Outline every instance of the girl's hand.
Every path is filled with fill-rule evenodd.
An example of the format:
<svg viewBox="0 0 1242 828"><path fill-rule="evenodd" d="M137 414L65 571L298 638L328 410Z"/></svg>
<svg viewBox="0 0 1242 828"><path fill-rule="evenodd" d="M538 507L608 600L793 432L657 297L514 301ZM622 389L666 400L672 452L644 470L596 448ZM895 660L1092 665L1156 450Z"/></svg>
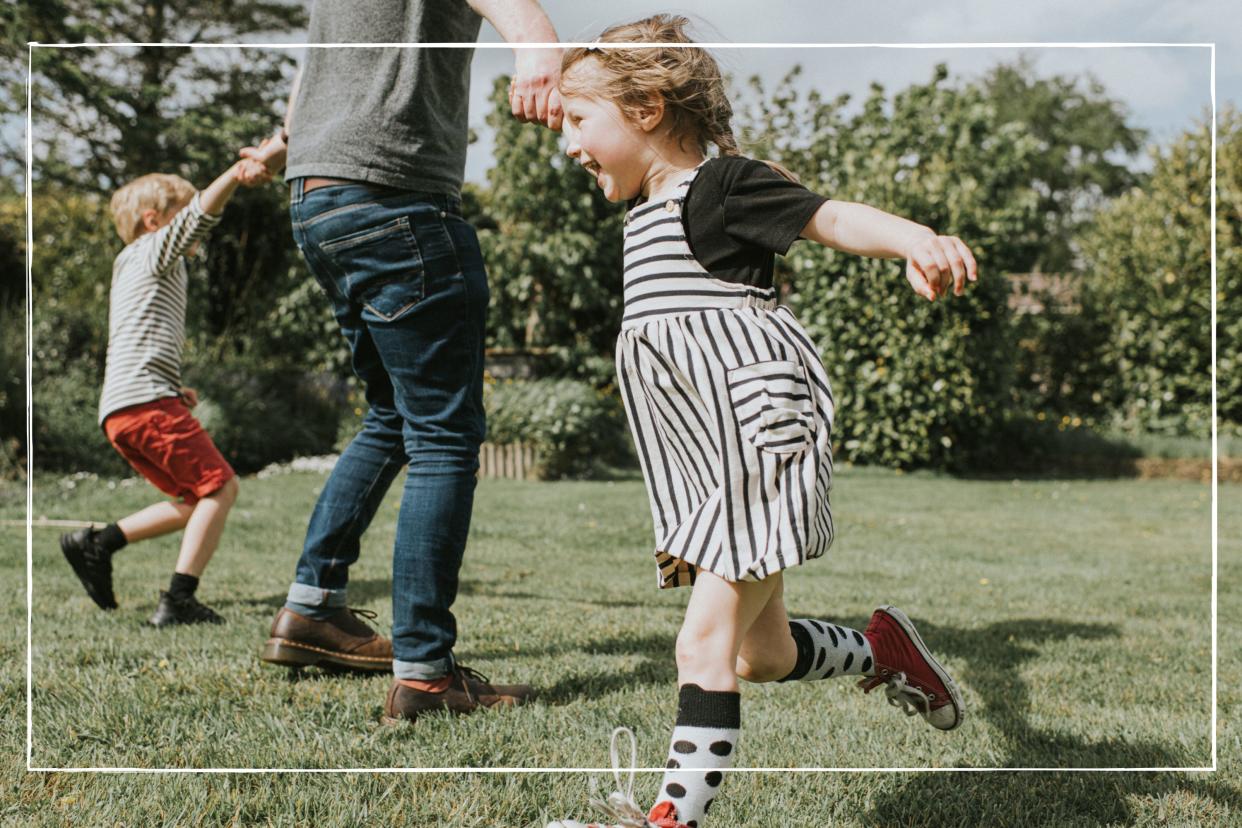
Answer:
<svg viewBox="0 0 1242 828"><path fill-rule="evenodd" d="M947 292L951 285L954 295L962 296L967 282L977 281L977 264L969 248L956 236L941 236L930 233L920 233L911 241L907 253L906 277L915 292L931 301Z"/></svg>
<svg viewBox="0 0 1242 828"><path fill-rule="evenodd" d="M192 409L198 405L198 396L195 389L187 387L183 387L179 389L180 397L187 407Z"/></svg>

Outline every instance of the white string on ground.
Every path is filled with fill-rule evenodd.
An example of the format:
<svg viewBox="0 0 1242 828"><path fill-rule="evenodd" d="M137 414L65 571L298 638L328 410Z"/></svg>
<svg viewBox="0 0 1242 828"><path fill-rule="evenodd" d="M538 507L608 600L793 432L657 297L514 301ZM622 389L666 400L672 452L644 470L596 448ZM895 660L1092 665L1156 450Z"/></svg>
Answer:
<svg viewBox="0 0 1242 828"><path fill-rule="evenodd" d="M89 527L102 528L107 525L107 521L90 521L40 518L29 521L32 528L51 528L55 527L74 528L84 528ZM18 528L25 528L28 523L24 520L7 520L0 520L0 526Z"/></svg>

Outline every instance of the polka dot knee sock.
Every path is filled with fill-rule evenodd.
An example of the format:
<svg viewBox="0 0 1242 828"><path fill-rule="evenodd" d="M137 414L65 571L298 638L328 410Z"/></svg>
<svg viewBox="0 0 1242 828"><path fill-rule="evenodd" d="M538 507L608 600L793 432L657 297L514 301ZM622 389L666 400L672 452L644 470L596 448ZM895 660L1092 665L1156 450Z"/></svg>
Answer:
<svg viewBox="0 0 1242 828"><path fill-rule="evenodd" d="M739 736L740 716L740 695L736 692L706 691L693 683L680 687L677 722L673 732L665 773L656 803L667 801L675 805L677 821L693 828L700 828L704 823L704 817L723 780L722 770L732 766Z"/></svg>
<svg viewBox="0 0 1242 828"><path fill-rule="evenodd" d="M873 655L870 644L863 634L855 630L823 621L807 619L794 619L789 622L791 634L797 647L797 659L794 669L780 681L815 680L847 675L860 675L867 676L873 674Z"/></svg>

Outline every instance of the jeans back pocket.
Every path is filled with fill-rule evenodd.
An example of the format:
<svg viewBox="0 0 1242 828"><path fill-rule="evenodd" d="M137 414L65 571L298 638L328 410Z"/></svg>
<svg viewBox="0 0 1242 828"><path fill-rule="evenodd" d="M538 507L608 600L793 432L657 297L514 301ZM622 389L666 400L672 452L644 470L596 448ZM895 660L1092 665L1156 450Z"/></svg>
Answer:
<svg viewBox="0 0 1242 828"><path fill-rule="evenodd" d="M406 215L385 223L353 232L319 244L320 251L343 274L349 301L361 305L363 318L372 322L393 322L408 314L425 296L424 267L418 244Z"/></svg>
<svg viewBox="0 0 1242 828"><path fill-rule="evenodd" d="M815 430L813 402L802 366L795 361L773 360L744 365L729 371L727 377L729 396L739 428L744 436L759 449L780 454L794 454L805 450L813 444Z"/></svg>

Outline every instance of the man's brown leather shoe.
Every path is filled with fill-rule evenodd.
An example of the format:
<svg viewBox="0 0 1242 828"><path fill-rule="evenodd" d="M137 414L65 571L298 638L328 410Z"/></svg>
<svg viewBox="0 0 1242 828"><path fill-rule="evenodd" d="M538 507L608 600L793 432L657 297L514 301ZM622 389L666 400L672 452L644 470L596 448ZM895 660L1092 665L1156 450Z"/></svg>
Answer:
<svg viewBox="0 0 1242 828"><path fill-rule="evenodd" d="M326 666L365 671L391 672L393 655L391 640L378 634L357 616L374 619L376 614L365 610L341 608L324 620L312 619L281 607L271 626L270 637L265 644L260 658L270 663L288 666Z"/></svg>
<svg viewBox="0 0 1242 828"><path fill-rule="evenodd" d="M484 676L468 667L455 665L450 686L439 693L411 688L394 679L385 701L383 723L391 725L414 720L423 713L445 710L459 714L471 713L481 708L520 706L534 697L534 689L528 685L494 685Z"/></svg>

